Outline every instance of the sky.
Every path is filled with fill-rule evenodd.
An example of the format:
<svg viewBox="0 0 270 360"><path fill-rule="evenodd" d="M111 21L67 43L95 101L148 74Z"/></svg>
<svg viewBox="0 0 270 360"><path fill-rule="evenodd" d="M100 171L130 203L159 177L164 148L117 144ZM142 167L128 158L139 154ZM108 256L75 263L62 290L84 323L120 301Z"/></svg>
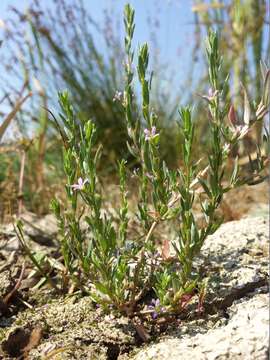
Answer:
<svg viewBox="0 0 270 360"><path fill-rule="evenodd" d="M192 0L129 0L130 4L134 7L135 11L136 30L135 31L134 41L135 45L148 41L150 37L149 20L151 13L153 20L156 20L156 26L153 27L160 51L160 58L162 62L172 68L176 73L179 81L184 77L180 74L186 74L189 66L189 61L192 49L192 40L194 32L192 6ZM85 5L94 19L100 23L104 18L104 8L110 13L114 13L119 20L123 31L122 13L127 0L84 0ZM9 14L8 7L16 7L22 10L27 8L31 0L0 0L0 19L5 19ZM49 7L53 0L38 0Z"/></svg>
<svg viewBox="0 0 270 360"><path fill-rule="evenodd" d="M136 26L134 38L134 45L137 46L145 41L149 42L152 29L158 42L158 46L160 53L160 60L163 65L166 64L174 75L174 86L181 88L188 76L191 66L192 52L194 44L194 33L195 29L194 22L194 15L192 11L192 6L193 0L129 0L135 11L135 20ZM119 21L122 39L124 36L124 29L122 17L124 7L128 0L82 0L93 19L98 23L104 22L104 10L107 10L109 14ZM15 7L25 11L32 0L0 0L0 20L9 17L8 7ZM201 77L202 67L200 62L196 64L193 74L199 74ZM53 4L54 0L36 0L41 4L49 7ZM156 26L149 27L149 19L156 22ZM201 50L203 55L204 43L202 43ZM75 0L65 0L72 3ZM102 53L102 44L99 44ZM1 39L1 28L0 30L0 41ZM151 56L151 46L150 48L150 58Z"/></svg>
<svg viewBox="0 0 270 360"><path fill-rule="evenodd" d="M169 72L161 67L161 71L166 71L166 74L173 74L172 78L168 81L164 80L164 84L169 90L174 89L177 94L181 93L181 104L186 101L185 96L189 96L192 91L192 85L187 88L186 84L191 68L193 71L193 80L202 76L203 69L201 60L195 65L192 61L192 53L194 45L194 34L195 30L194 21L194 15L192 11L192 6L193 0L129 0L130 4L135 8L135 20L136 26L133 45L137 48L139 44L141 44L151 39L151 31L153 32L157 41L160 54L159 58L162 65L167 65ZM124 37L123 12L124 7L128 0L82 0L86 8L89 12L91 16L96 22L104 25L104 9L114 18L118 20L120 27L120 32L123 39ZM0 21L10 17L11 12L7 9L14 7L25 11L32 0L0 0ZM47 7L52 6L54 0L35 0ZM100 52L105 51L102 46L101 42L97 41ZM204 44L202 42L201 47L201 52L203 53ZM79 0L64 0L68 2L73 2ZM150 45L150 58L153 53ZM3 45L0 51L5 51ZM1 39L1 27L0 29L0 41Z"/></svg>
<svg viewBox="0 0 270 360"><path fill-rule="evenodd" d="M162 83L159 81L159 89L163 88L166 92L170 89L174 88L175 94L181 93L181 102L186 101L184 97L189 96L190 92L186 89L181 92L190 69L190 61L192 49L192 41L194 33L192 6L192 0L87 0L83 0L85 7L96 22L104 25L104 9L119 23L121 36L124 42L123 8L128 1L135 10L135 19L136 27L134 36L133 45L136 49L139 44L146 42L150 43L150 61L153 56L153 46L151 47L151 30L155 37L159 51L159 63L167 67L159 67ZM12 17L11 7L15 7L21 11L26 10L32 1L30 0L0 0L0 21ZM42 5L48 8L53 6L54 0L36 0ZM4 103L1 104L1 111L9 112L9 106ZM95 38L98 43L100 52L106 51L102 46L102 42L98 42L98 34ZM8 80L16 84L17 79L8 78ZM0 51L6 51L4 42ZM14 130L11 126L10 133L14 134ZM65 0L72 3L75 0ZM1 39L1 29L0 25L0 41ZM18 84L18 90L22 85Z"/></svg>

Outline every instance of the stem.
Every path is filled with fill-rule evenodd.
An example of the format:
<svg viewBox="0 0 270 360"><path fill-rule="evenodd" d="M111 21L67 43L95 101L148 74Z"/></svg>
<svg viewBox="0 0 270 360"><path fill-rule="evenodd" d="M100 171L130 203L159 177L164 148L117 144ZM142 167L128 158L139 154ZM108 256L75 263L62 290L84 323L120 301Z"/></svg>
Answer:
<svg viewBox="0 0 270 360"><path fill-rule="evenodd" d="M25 162L26 154L24 149L23 148L21 155L21 162L19 179L18 200L18 217L20 217L22 212L23 202L23 182L24 178Z"/></svg>
<svg viewBox="0 0 270 360"><path fill-rule="evenodd" d="M209 169L209 165L203 169L191 183L189 188L191 189L196 186L199 182L198 178L200 177L204 177L207 172ZM152 224L146 236L145 241L146 242L148 242L156 227L160 221L161 220L155 220ZM175 204L176 202L180 200L181 196L179 193L177 196L168 203L168 208L172 208Z"/></svg>

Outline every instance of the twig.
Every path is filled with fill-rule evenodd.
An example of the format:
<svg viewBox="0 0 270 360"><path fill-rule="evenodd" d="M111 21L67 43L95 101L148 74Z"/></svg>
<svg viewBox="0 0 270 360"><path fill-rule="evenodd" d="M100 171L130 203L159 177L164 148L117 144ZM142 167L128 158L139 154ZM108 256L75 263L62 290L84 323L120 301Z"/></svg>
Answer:
<svg viewBox="0 0 270 360"><path fill-rule="evenodd" d="M13 289L4 297L3 302L6 306L7 305L9 301L16 291L17 291L21 284L25 270L25 261L22 266L21 272L18 280Z"/></svg>
<svg viewBox="0 0 270 360"><path fill-rule="evenodd" d="M24 300L23 300L19 298L17 299L27 307L30 309L31 309L35 308L30 304Z"/></svg>
<svg viewBox="0 0 270 360"><path fill-rule="evenodd" d="M25 241L22 229L22 224L19 220L16 225L15 227L15 224L13 224L15 232L20 243L23 249L35 266L36 266L40 273L46 280L53 289L58 293L60 293L60 291L57 286L46 272L44 271L27 245Z"/></svg>
<svg viewBox="0 0 270 360"><path fill-rule="evenodd" d="M32 94L30 91L26 96L18 100L14 106L13 110L7 115L0 127L0 142L7 128L16 114L20 109L23 104Z"/></svg>

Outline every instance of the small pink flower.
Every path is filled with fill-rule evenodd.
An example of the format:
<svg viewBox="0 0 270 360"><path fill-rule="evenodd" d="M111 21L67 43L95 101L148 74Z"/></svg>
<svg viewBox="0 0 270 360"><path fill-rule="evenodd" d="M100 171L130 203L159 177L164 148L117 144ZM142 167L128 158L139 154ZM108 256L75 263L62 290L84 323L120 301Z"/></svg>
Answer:
<svg viewBox="0 0 270 360"><path fill-rule="evenodd" d="M81 177L78 179L78 183L76 184L71 185L70 187L74 190L76 191L77 190L83 190L86 183L90 181L87 179L83 180Z"/></svg>
<svg viewBox="0 0 270 360"><path fill-rule="evenodd" d="M146 141L151 140L156 134L157 136L156 131L156 127L154 126L150 129L152 130L146 129L144 130L145 138Z"/></svg>
<svg viewBox="0 0 270 360"><path fill-rule="evenodd" d="M113 98L113 102L118 101L120 101L120 103L123 99L123 94L122 92L117 90L115 93L114 97Z"/></svg>
<svg viewBox="0 0 270 360"><path fill-rule="evenodd" d="M240 120L239 119L233 105L231 105L229 111L228 116L231 126L230 126L232 131L235 138L242 139L250 130L249 126L244 124L244 122Z"/></svg>
<svg viewBox="0 0 270 360"><path fill-rule="evenodd" d="M209 102L212 102L214 100L218 93L218 90L213 91L213 89L211 88L209 88L208 93L208 95L202 95L201 97L205 99Z"/></svg>
<svg viewBox="0 0 270 360"><path fill-rule="evenodd" d="M147 173L149 172L145 173L146 177L150 180L154 180L155 177L149 173Z"/></svg>

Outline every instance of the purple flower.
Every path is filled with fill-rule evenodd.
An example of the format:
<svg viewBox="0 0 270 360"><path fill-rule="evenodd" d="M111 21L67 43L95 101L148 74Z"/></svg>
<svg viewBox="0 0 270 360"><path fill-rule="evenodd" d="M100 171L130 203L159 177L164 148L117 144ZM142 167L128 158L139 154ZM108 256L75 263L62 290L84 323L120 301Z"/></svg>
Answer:
<svg viewBox="0 0 270 360"><path fill-rule="evenodd" d="M90 181L87 179L83 180L81 177L78 179L78 183L76 184L71 185L70 187L74 190L76 191L77 190L83 190L86 183Z"/></svg>
<svg viewBox="0 0 270 360"><path fill-rule="evenodd" d="M151 315L152 319L156 319L157 318L159 313L161 313L165 311L165 308L163 307L161 307L160 300L158 299L152 299L150 304L146 307L150 310L153 310L153 312L151 312Z"/></svg>
<svg viewBox="0 0 270 360"><path fill-rule="evenodd" d="M156 134L157 136L156 131L156 127L154 126L149 130L150 129L146 129L144 130L145 138L146 141L151 140Z"/></svg>
<svg viewBox="0 0 270 360"><path fill-rule="evenodd" d="M158 316L158 313L155 311L151 314L152 318L153 319L155 320Z"/></svg>

